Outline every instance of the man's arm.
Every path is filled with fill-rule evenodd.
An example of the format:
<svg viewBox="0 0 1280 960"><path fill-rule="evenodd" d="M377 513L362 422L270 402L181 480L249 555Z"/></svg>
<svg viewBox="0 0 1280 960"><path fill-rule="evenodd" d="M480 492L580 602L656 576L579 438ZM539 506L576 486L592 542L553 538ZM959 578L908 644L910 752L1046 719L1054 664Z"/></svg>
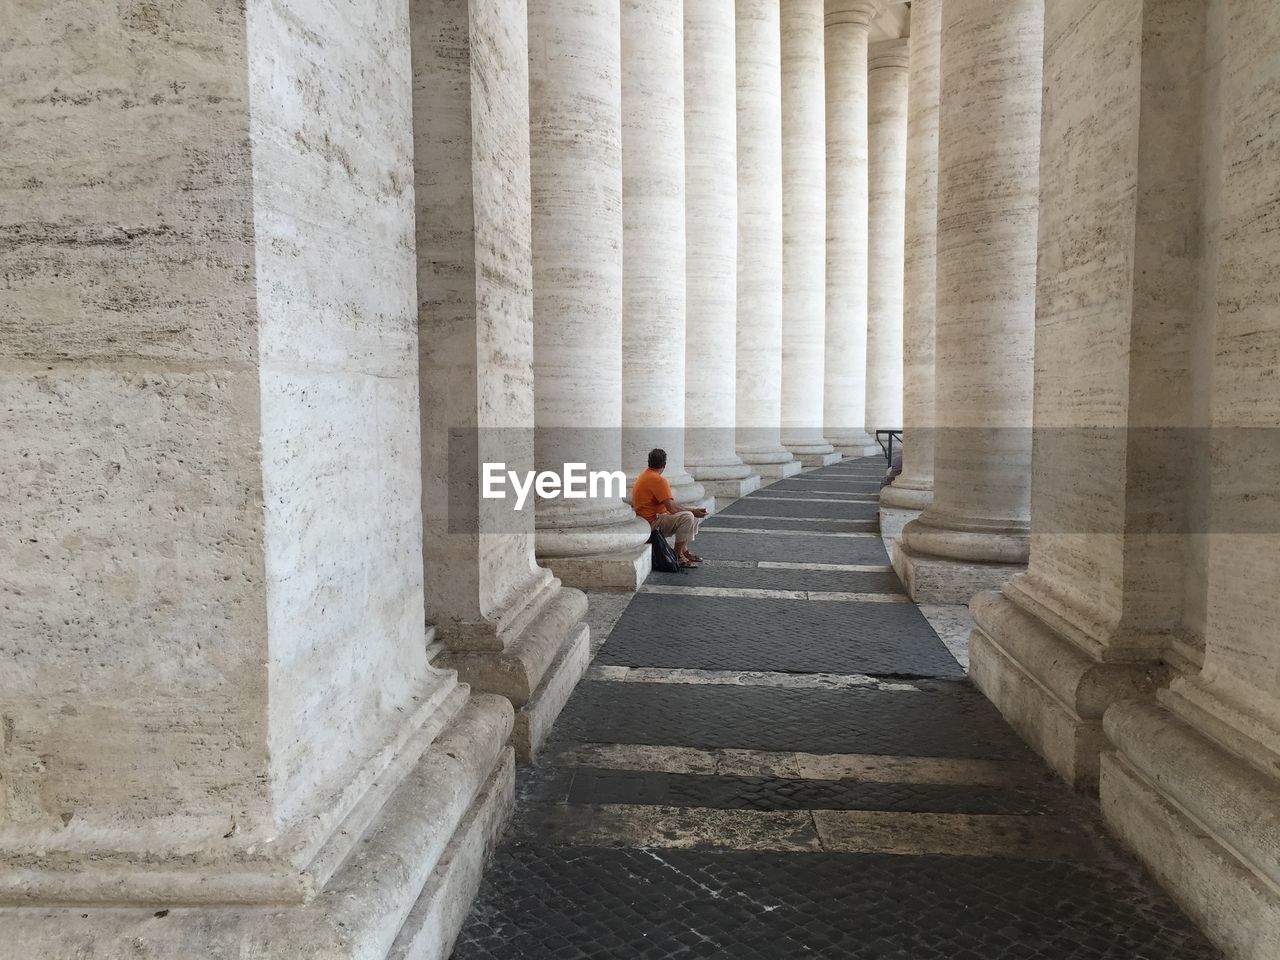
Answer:
<svg viewBox="0 0 1280 960"><path fill-rule="evenodd" d="M692 513L695 517L702 518L707 516L707 511L703 508L682 505L671 499L667 499L661 502L665 510L669 513L673 514L684 511Z"/></svg>

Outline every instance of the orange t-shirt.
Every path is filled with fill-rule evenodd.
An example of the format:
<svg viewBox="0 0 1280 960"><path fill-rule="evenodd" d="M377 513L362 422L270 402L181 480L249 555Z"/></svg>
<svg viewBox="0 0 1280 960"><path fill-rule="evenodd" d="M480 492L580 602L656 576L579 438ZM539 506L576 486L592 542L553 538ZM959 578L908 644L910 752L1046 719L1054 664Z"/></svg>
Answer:
<svg viewBox="0 0 1280 960"><path fill-rule="evenodd" d="M656 516L664 511L663 502L673 497L669 481L660 473L651 469L646 469L638 476L632 492L632 503L636 513L652 525Z"/></svg>

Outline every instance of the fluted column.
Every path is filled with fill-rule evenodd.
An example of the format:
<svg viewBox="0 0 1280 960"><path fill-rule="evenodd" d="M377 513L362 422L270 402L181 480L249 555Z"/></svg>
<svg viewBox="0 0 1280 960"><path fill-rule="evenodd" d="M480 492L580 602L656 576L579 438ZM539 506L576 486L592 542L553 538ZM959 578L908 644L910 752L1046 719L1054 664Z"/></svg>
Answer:
<svg viewBox="0 0 1280 960"><path fill-rule="evenodd" d="M782 200L780 30L778 0L736 0L738 248L737 285L737 448L742 459L763 477L778 478L796 474L802 466L780 442L782 399Z"/></svg>
<svg viewBox="0 0 1280 960"><path fill-rule="evenodd" d="M824 13L822 0L780 0L782 107L783 292L782 407L782 443L807 467L833 462L840 458L823 434L825 355L825 240L826 236L825 149Z"/></svg>
<svg viewBox="0 0 1280 960"><path fill-rule="evenodd" d="M866 428L872 434L879 429L896 429L902 427L903 361L903 301L905 230L908 67L908 40L895 38L870 45L868 60L868 248L866 398Z"/></svg>
<svg viewBox="0 0 1280 960"><path fill-rule="evenodd" d="M946 0L942 20L936 326L936 387L937 421L934 503L903 530L902 549L894 560L914 597L962 602L979 589L1000 584L1027 562L1029 539L1030 468L1043 0Z"/></svg>
<svg viewBox="0 0 1280 960"><path fill-rule="evenodd" d="M879 0L825 0L826 205L827 215L824 386L824 428L827 437L844 456L863 456L879 449L865 429L866 416L868 148L867 54L870 25L879 10Z"/></svg>
<svg viewBox="0 0 1280 960"><path fill-rule="evenodd" d="M621 469L622 383L622 215L620 21L617 0L530 0L529 9L530 94L536 462L541 469L560 470L565 462L585 462L592 471ZM647 527L621 498L540 500L536 516L536 546L539 559L571 585L598 588L634 588L647 572Z"/></svg>
<svg viewBox="0 0 1280 960"><path fill-rule="evenodd" d="M711 496L737 498L759 487L760 479L735 450L736 405L737 231L735 0L705 0L684 4L684 95L686 256L685 397L685 466Z"/></svg>
<svg viewBox="0 0 1280 960"><path fill-rule="evenodd" d="M668 454L666 476L679 503L699 503L707 497L704 490L684 469L685 318L685 240L683 24L683 0L621 0L623 224L623 466L631 483L645 468L648 450L661 446Z"/></svg>
<svg viewBox="0 0 1280 960"><path fill-rule="evenodd" d="M909 49L909 70L903 309L903 472L881 495L882 507L921 510L932 500L933 479L934 355L934 325L936 264L939 66L940 50L941 0L917 0L912 4Z"/></svg>

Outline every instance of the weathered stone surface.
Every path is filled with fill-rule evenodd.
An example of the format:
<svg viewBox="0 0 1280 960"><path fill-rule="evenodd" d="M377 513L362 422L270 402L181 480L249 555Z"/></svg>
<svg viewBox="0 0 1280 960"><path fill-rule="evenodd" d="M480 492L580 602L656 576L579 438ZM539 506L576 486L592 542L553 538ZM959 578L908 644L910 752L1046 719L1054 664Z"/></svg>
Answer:
<svg viewBox="0 0 1280 960"><path fill-rule="evenodd" d="M868 216L866 391L866 431L902 428L903 380L903 293L904 275L908 81L908 40L895 38L870 45L868 56Z"/></svg>
<svg viewBox="0 0 1280 960"><path fill-rule="evenodd" d="M887 507L920 511L932 501L933 477L935 357L934 342L938 182L938 124L940 64L941 0L917 0L912 4L909 55L903 314L903 472L881 493L881 502Z"/></svg>
<svg viewBox="0 0 1280 960"><path fill-rule="evenodd" d="M780 0L781 66L781 177L783 245L782 256L782 365L781 442L806 466L823 466L834 449L823 435L825 320L825 253L826 219L825 181L824 30L823 0Z"/></svg>
<svg viewBox="0 0 1280 960"><path fill-rule="evenodd" d="M867 45L871 24L881 5L874 0L826 0L824 21L827 239L826 248L823 430L832 443L845 456L861 456L875 450L874 439L865 432L867 320L868 162Z"/></svg>
<svg viewBox="0 0 1280 960"><path fill-rule="evenodd" d="M741 458L763 478L779 478L799 473L801 466L779 440L782 410L783 236L781 141L780 7L776 0L736 0L738 251L737 266L737 336L736 445Z"/></svg>

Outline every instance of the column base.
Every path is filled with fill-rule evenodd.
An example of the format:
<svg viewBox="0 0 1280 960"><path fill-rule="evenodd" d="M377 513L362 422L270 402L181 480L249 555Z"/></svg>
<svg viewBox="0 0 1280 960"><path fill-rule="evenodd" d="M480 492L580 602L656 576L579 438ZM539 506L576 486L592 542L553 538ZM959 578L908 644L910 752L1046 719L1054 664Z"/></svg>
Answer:
<svg viewBox="0 0 1280 960"><path fill-rule="evenodd" d="M917 515L932 503L933 491L931 486L913 486L910 481L904 482L901 474L894 482L881 490L880 501L882 506L914 511Z"/></svg>
<svg viewBox="0 0 1280 960"><path fill-rule="evenodd" d="M969 650L971 679L1018 733L1064 779L1078 789L1093 792L1098 788L1099 756L1104 748L1103 713L1112 704L1122 699L1154 697L1155 691L1168 680L1168 668L1149 662L1101 662L1001 593L979 593L970 604L974 621Z"/></svg>
<svg viewBox="0 0 1280 960"><path fill-rule="evenodd" d="M539 564L549 569L567 585L583 590L613 592L634 592L643 584L651 571L651 553L647 541L639 547L608 554L565 557L543 557L538 560Z"/></svg>
<svg viewBox="0 0 1280 960"><path fill-rule="evenodd" d="M13 955L32 960L58 960L71 956L93 960L145 955L150 960L188 960L193 957L269 956L275 960L365 960L369 958L445 960L479 888L481 873L511 813L514 800L514 756L507 743L512 727L512 708L503 698L475 695L423 754L388 800L352 855L308 903L291 906L282 904L185 906L158 901L142 907L42 906L36 902L0 908L0 940Z"/></svg>
<svg viewBox="0 0 1280 960"><path fill-rule="evenodd" d="M1280 956L1280 852L1280 781L1205 736L1189 722L1150 701L1117 704L1106 712L1104 726L1111 750L1101 756L1101 805L1108 826L1136 855L1211 940L1232 960L1268 960Z"/></svg>
<svg viewBox="0 0 1280 960"><path fill-rule="evenodd" d="M760 476L754 473L742 479L727 480L701 481L708 495L714 498L716 512L720 511L738 499L760 489L762 481Z"/></svg>
<svg viewBox="0 0 1280 960"><path fill-rule="evenodd" d="M794 454L804 469L811 469L831 465L843 459L842 454L837 451L833 450L828 453L798 453Z"/></svg>
<svg viewBox="0 0 1280 960"><path fill-rule="evenodd" d="M803 468L802 464L795 458L784 462L776 463L762 463L752 464L752 467L760 477L763 482L788 478L799 474Z"/></svg>
<svg viewBox="0 0 1280 960"><path fill-rule="evenodd" d="M516 711L512 740L519 762L529 763L542 745L554 721L589 664L589 629L584 620L587 610L586 596L579 591L557 587L556 592L514 638L508 638L502 650L456 650L432 643L428 648L433 666L457 671L460 680L479 692L503 696L511 701Z"/></svg>
<svg viewBox="0 0 1280 960"><path fill-rule="evenodd" d="M921 511L917 509L898 509L886 506L882 498L879 512L880 520L880 529L882 537L893 540L899 539L906 524L917 518Z"/></svg>
<svg viewBox="0 0 1280 960"><path fill-rule="evenodd" d="M844 459L860 459L868 457L876 457L883 458L884 452L879 445L873 442L867 443L855 443L849 444L833 441L836 450Z"/></svg>
<svg viewBox="0 0 1280 960"><path fill-rule="evenodd" d="M997 590L1012 577L1026 570L1026 565L1019 564L976 562L941 558L912 551L900 539L894 542L890 555L891 562L912 600L919 603L966 604L976 593L986 590Z"/></svg>

